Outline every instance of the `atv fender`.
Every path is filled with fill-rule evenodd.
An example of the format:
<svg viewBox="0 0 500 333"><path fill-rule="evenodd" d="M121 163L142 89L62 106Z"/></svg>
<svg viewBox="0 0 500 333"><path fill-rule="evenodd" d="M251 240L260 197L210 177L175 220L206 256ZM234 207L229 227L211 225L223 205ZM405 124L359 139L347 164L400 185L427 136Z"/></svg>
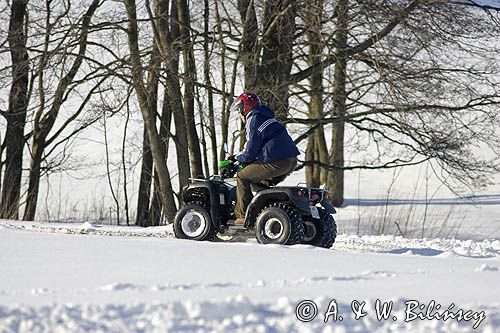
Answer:
<svg viewBox="0 0 500 333"><path fill-rule="evenodd" d="M247 208L245 219L245 228L253 228L258 214L265 206L271 202L289 202L296 207L300 215L309 215L311 214L308 203L306 198L297 194L298 191L294 191L292 188L274 187L273 188L262 190L257 193Z"/></svg>
<svg viewBox="0 0 500 333"><path fill-rule="evenodd" d="M325 198L323 198L323 199L320 203L324 208L328 214L336 214L336 211L332 203L329 199Z"/></svg>
<svg viewBox="0 0 500 333"><path fill-rule="evenodd" d="M197 192L197 197L201 191L205 202L209 200L210 211L209 212L213 226L216 228L220 228L220 222L219 218L218 209L220 204L219 200L219 194L217 189L215 185L211 183L207 182L195 182L185 186L182 192L182 198L183 204L190 200L192 194Z"/></svg>

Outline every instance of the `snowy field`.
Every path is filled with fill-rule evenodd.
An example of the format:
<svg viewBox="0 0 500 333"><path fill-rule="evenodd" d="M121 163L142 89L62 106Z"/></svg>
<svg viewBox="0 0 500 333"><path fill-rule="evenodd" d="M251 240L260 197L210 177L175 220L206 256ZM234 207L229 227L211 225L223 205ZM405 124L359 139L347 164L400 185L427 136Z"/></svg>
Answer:
<svg viewBox="0 0 500 333"><path fill-rule="evenodd" d="M346 179L346 201L336 216L340 236L330 250L304 246L264 246L249 238L246 242L196 242L174 239L171 226L147 228L108 225L110 221L79 221L75 223L0 221L0 332L403 332L500 332L500 187L498 179L487 190L458 197L439 184L438 180L422 173L422 168L407 168L398 173L386 172L351 174ZM376 317L384 303L393 307L386 319ZM300 172L289 177L284 184L295 185L304 177Z"/></svg>
<svg viewBox="0 0 500 333"><path fill-rule="evenodd" d="M106 226L87 223L27 223L0 220L0 332L282 332L403 332L498 332L500 328L500 240L406 239L396 236L370 236L340 235L331 250L304 246L262 246L253 241L236 243L196 242L174 239L169 227L146 228ZM378 320L375 308L378 299L382 303L394 302L389 318ZM447 310L457 318L444 321L437 318ZM355 310L363 317L354 320L353 301ZM425 308L418 311L412 301L417 302ZM302 300L312 300L316 306L306 302L297 307ZM325 315L330 306L331 314L324 323ZM419 314L430 319L413 319ZM300 322L297 315L303 320L315 318L308 322Z"/></svg>
<svg viewBox="0 0 500 333"><path fill-rule="evenodd" d="M147 228L108 225L111 221L39 222L0 221L0 332L311 332L500 332L500 180L495 178L494 185L479 192L457 197L419 167L398 171L351 173L346 177L346 202L335 217L340 235L332 248L327 250L304 245L288 246L263 246L250 239L246 242L196 242L174 239L171 226ZM386 318L377 319L377 306L393 304ZM283 184L295 185L305 178L298 172L289 177Z"/></svg>

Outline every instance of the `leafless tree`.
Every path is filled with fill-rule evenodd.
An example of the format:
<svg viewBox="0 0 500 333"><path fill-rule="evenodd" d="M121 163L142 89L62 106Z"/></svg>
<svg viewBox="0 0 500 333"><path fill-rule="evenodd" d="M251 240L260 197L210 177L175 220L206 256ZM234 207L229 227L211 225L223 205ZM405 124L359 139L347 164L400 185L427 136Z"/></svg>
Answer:
<svg viewBox="0 0 500 333"><path fill-rule="evenodd" d="M498 112L500 103L499 81L500 67L498 36L500 32L499 11L494 1L486 5L474 1L390 0L206 0L197 2L184 0L147 0L138 4L133 0L117 3L95 0L78 8L69 0L31 2L16 0L4 6L9 15L9 30L0 45L2 54L9 52L11 61L2 69L1 88L10 87L9 104L1 112L7 126L1 129L0 168L2 192L0 216L18 218L22 188L23 152L28 148L30 163L24 218L30 220L35 217L41 176L67 164L69 150L61 148L107 112L129 117L139 110L143 124L143 142L136 145L141 164L136 223L144 226L160 224L163 217L171 221L177 208L175 197L190 177L208 173L216 171L218 159L223 157L222 144L243 145L243 137L230 121L229 105L240 89L255 91L275 110L278 119L288 125L301 149L305 149L306 181L311 186L327 185L332 192L335 204L342 205L344 193L344 172L348 170L394 168L428 162L445 181L456 180L450 187L486 184L487 174L499 170ZM126 135L125 131L121 146L123 179L131 179L124 162ZM475 147L491 150L490 160L475 155ZM94 100L104 92L113 101L112 106ZM63 115L67 101L77 96L78 104ZM167 162L174 149L177 160L175 172ZM27 6L38 10L27 20ZM180 186L174 189L173 178ZM131 92L125 99L123 91Z"/></svg>
<svg viewBox="0 0 500 333"><path fill-rule="evenodd" d="M491 8L476 8L451 2L413 1L404 2L382 1L352 1L325 2L324 16L336 18L323 24L323 58L313 68L334 66L332 75L323 75L323 82L328 88L324 95L325 117L320 121L309 119L290 119L290 121L311 125L308 135L325 124L331 124L332 134L328 164L317 158L305 160L305 165L314 165L329 170L327 184L333 193L335 204L341 205L343 200L343 171L359 168L392 168L432 161L440 172L447 173L460 183L467 185L484 183L484 176L499 169L495 160L485 160L473 154L472 147L479 145L498 151L498 142L494 134L498 127L497 113L500 100L497 87L498 67L498 46L494 41L500 30L492 18ZM374 147L378 153L374 156L362 156L346 164L345 154L352 156L368 147ZM298 95L311 94L312 90L296 87Z"/></svg>
<svg viewBox="0 0 500 333"><path fill-rule="evenodd" d="M2 195L0 205L0 218L13 219L17 219L19 213L23 154L23 150L25 143L24 132L28 102L29 64L25 27L27 20L27 1L21 0L12 1L11 7L10 18L8 33L8 40L12 66L12 82L9 95L8 110L2 113L7 122L7 126L2 147L5 151L6 156L5 163L5 172L3 178Z"/></svg>
<svg viewBox="0 0 500 333"><path fill-rule="evenodd" d="M83 14L74 28L80 30L75 41L69 40L62 47L49 50L49 46L54 33L53 28L62 23L57 20L67 16L70 7L70 3L63 3L63 10L53 20L52 15L51 1L46 1L46 23L43 50L34 76L38 81L38 96L40 100L38 109L35 114L34 119L33 130L30 135L33 139L31 150L31 157L28 192L26 206L24 214L24 220L33 220L35 216L43 156L46 148L57 136L48 137L58 117L60 110L70 91L74 89L74 81L86 56L88 34L91 20L100 3L100 0L94 0ZM58 82L50 104L48 103L45 91L47 87L43 83L48 78L44 76L46 69L53 66L51 57L62 53L59 59L64 63L72 61L67 71ZM68 46L74 43L79 47L76 55L66 54ZM73 115L73 119L78 116L78 112ZM83 104L79 112L84 108L85 104Z"/></svg>

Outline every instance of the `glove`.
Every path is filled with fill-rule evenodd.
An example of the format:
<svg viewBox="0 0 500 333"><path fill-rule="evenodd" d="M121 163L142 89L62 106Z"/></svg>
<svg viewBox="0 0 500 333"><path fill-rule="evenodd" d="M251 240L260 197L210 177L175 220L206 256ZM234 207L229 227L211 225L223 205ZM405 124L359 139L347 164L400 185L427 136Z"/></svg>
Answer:
<svg viewBox="0 0 500 333"><path fill-rule="evenodd" d="M235 160L234 165L236 172L240 171L246 166L245 164L238 161L236 161Z"/></svg>
<svg viewBox="0 0 500 333"><path fill-rule="evenodd" d="M236 156L237 155L231 155L227 157L227 160L231 160L231 161L235 162L237 161Z"/></svg>
<svg viewBox="0 0 500 333"><path fill-rule="evenodd" d="M221 170L221 173L223 177L228 178L234 177L234 176L238 170L238 168L236 164L234 163L228 166L228 167Z"/></svg>
<svg viewBox="0 0 500 333"><path fill-rule="evenodd" d="M221 175L225 178L229 178L230 176L230 168L226 168L221 170Z"/></svg>

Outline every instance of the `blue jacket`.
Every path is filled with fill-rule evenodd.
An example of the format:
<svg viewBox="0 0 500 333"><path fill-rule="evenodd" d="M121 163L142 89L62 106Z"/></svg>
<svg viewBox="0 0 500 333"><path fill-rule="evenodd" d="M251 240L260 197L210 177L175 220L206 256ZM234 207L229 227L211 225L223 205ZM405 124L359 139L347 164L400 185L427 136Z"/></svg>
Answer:
<svg viewBox="0 0 500 333"><path fill-rule="evenodd" d="M258 106L251 110L247 117L246 126L246 142L244 150L235 157L240 163L250 163L256 160L266 163L282 160L299 155L300 153L284 126L275 119L274 112L269 108L265 106Z"/></svg>

